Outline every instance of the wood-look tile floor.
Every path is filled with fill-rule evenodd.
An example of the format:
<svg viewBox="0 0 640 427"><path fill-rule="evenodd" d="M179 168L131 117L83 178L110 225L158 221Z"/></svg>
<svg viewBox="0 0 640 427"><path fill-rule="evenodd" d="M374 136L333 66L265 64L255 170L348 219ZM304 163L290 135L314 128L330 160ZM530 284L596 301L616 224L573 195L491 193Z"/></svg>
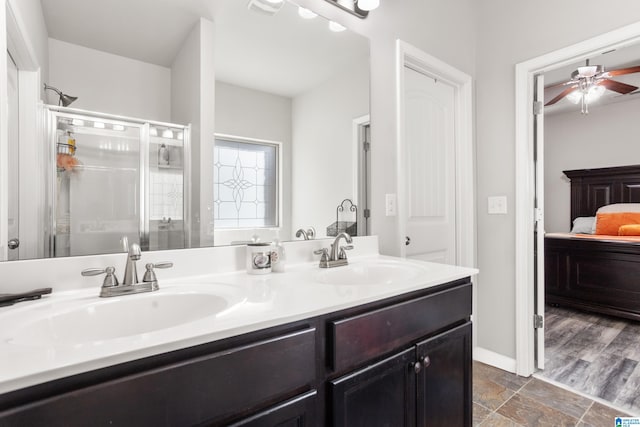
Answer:
<svg viewBox="0 0 640 427"><path fill-rule="evenodd" d="M478 362L473 362L473 425L486 427L519 426L555 426L601 427L614 426L614 417L630 415L534 377L524 378Z"/></svg>
<svg viewBox="0 0 640 427"><path fill-rule="evenodd" d="M564 385L579 392L610 402L615 406L636 414L640 413L640 322L585 312L559 307L547 307L545 314L545 369L536 375Z"/></svg>

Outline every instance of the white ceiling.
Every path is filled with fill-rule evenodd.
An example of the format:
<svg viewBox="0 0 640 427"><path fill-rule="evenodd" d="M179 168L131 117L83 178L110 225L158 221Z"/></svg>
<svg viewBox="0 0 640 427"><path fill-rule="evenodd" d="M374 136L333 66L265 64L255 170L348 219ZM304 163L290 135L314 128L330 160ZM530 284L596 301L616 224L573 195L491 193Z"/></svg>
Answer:
<svg viewBox="0 0 640 427"><path fill-rule="evenodd" d="M242 86L291 97L317 86L353 63L367 59L369 54L369 44L366 38L348 31L337 33L331 32L328 28L328 21L321 17L310 20L302 19L298 14L298 7L288 2L274 17L247 10L246 0L223 0L223 5L219 9L216 22L216 79ZM368 75L362 77L368 79Z"/></svg>
<svg viewBox="0 0 640 427"><path fill-rule="evenodd" d="M299 18L295 5L287 4L274 17L247 10L247 0L41 0L49 35L52 38L166 67L170 67L186 38L200 17L215 21L216 35L215 55L216 61L216 78L223 81L285 96L294 96L327 79L353 61L368 57L368 39L350 32L334 33L328 30L327 21L320 17L310 21Z"/></svg>
<svg viewBox="0 0 640 427"><path fill-rule="evenodd" d="M606 70L611 70L633 66L640 65L640 44L635 44L589 58L591 65L603 65ZM571 73L579 67L585 65L585 61L579 61L563 67L544 73L545 86L567 81L571 78ZM608 90L607 90L601 98L589 106L590 111L596 109L600 106L616 102L623 102L637 99L640 94L640 90L624 95ZM573 104L566 98L551 106L546 106L544 110L546 114L555 114L574 111L580 111L580 105ZM614 80L640 87L640 73L626 75L615 77ZM553 90L545 91L545 102L547 102L565 89L567 87L558 87Z"/></svg>
<svg viewBox="0 0 640 427"><path fill-rule="evenodd" d="M159 65L170 67L182 43L201 15L211 20L216 11L218 1L206 0L41 0L49 37L78 45Z"/></svg>

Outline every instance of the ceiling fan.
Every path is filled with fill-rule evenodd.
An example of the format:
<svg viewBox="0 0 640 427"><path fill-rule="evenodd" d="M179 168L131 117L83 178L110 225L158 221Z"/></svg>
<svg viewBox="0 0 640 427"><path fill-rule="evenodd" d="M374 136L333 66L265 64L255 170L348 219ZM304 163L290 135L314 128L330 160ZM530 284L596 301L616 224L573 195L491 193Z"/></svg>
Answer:
<svg viewBox="0 0 640 427"><path fill-rule="evenodd" d="M588 106L589 102L599 98L607 89L621 94L627 94L638 89L638 87L610 79L613 77L640 72L640 66L636 66L607 71L600 65L590 65L588 60L586 60L586 65L575 70L571 75L571 79L567 81L545 87L545 91L562 86L569 86L545 104L546 107L554 104L566 97L575 103L582 102L582 114L588 114Z"/></svg>

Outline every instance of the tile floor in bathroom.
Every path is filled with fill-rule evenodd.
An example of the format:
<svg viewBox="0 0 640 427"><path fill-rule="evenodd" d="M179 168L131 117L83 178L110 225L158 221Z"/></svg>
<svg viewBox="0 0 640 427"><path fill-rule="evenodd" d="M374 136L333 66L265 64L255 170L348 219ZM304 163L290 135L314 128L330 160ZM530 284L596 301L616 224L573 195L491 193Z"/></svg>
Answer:
<svg viewBox="0 0 640 427"><path fill-rule="evenodd" d="M618 416L631 416L616 409L534 377L524 378L478 362L474 362L473 369L473 425L486 427L517 426L544 426L615 427L614 418Z"/></svg>

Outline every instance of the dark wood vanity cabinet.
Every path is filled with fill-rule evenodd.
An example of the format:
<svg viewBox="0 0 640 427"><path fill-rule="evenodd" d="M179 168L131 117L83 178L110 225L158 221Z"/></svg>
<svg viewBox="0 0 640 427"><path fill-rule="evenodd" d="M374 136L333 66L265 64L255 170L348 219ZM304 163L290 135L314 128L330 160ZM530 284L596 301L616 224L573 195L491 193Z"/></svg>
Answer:
<svg viewBox="0 0 640 427"><path fill-rule="evenodd" d="M472 422L472 336L471 322L468 322L453 329L418 343L416 349L418 363L422 365L417 377L417 426L470 426Z"/></svg>
<svg viewBox="0 0 640 427"><path fill-rule="evenodd" d="M472 419L471 371L472 367L471 340L471 285L464 284L330 323L333 364L339 372L363 360L363 354L373 358L395 350L394 354L374 363L330 381L331 423L336 427L369 426L470 426Z"/></svg>
<svg viewBox="0 0 640 427"><path fill-rule="evenodd" d="M269 408L259 413L232 424L231 427L262 427L266 426L281 427L308 427L317 425L317 415L316 410L318 402L317 396L317 392L314 390Z"/></svg>
<svg viewBox="0 0 640 427"><path fill-rule="evenodd" d="M325 315L89 372L0 395L0 426L46 425L51 426L93 425L154 426L197 425L258 427L365 426L471 426L471 285L468 278Z"/></svg>
<svg viewBox="0 0 640 427"><path fill-rule="evenodd" d="M331 415L332 425L336 427L359 427L382 426L407 427L416 425L416 376L413 369L413 364L415 360L415 349L408 349L372 365L330 382L331 408Z"/></svg>
<svg viewBox="0 0 640 427"><path fill-rule="evenodd" d="M454 329L433 337L377 363L330 382L333 427L403 426L470 426L472 418L471 372L471 323L466 323Z"/></svg>

